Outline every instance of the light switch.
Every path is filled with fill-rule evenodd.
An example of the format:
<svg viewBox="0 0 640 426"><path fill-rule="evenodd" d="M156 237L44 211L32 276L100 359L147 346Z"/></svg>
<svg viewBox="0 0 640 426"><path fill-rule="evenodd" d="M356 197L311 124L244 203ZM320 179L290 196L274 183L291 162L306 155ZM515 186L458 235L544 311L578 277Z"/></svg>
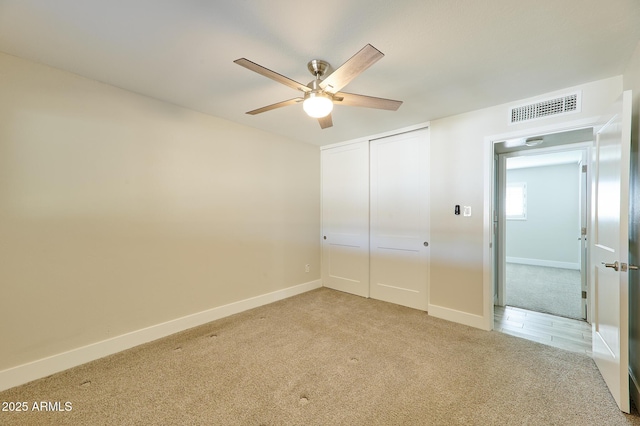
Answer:
<svg viewBox="0 0 640 426"><path fill-rule="evenodd" d="M463 214L466 218L467 217L471 216L471 206L464 206Z"/></svg>

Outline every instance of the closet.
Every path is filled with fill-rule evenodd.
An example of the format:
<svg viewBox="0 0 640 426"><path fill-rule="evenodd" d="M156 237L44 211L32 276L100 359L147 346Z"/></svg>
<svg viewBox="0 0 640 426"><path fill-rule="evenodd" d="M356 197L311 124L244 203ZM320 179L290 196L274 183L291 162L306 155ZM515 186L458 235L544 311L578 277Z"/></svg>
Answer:
<svg viewBox="0 0 640 426"><path fill-rule="evenodd" d="M429 135L427 127L390 136L323 148L321 154L322 194L322 278L324 286L362 296L369 297L426 311L428 304L429 251Z"/></svg>

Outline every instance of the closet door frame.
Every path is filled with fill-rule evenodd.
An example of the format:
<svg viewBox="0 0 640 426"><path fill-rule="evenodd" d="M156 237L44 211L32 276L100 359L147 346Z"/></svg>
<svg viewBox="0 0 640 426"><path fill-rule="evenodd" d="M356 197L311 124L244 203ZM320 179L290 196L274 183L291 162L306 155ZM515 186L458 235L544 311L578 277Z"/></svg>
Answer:
<svg viewBox="0 0 640 426"><path fill-rule="evenodd" d="M423 129L427 132L427 155L425 159L427 170L427 176L429 176L429 161L428 152L430 123L426 122L388 132L376 134L366 137L324 146L321 147L321 266L322 286L370 298L370 154L369 150L371 141L382 138ZM366 150L366 156L360 157L361 161L357 175L361 177L366 166L366 187L364 193L366 197L366 223L362 222L365 213L356 215L359 230L366 229L366 233L357 232L350 232L352 241L336 240L336 235L349 238L349 234L345 236L340 232L332 232L333 224L329 214L330 209L326 184L327 174L332 173L325 161L329 152L349 151L355 149ZM332 268L338 263L334 262L337 253L336 248L340 246L357 250L363 255L357 258L357 262L360 268L358 275L342 274ZM429 300L429 257L427 256L426 296L427 304ZM427 182L426 191L426 196L429 196L429 186ZM428 238L423 241L428 243Z"/></svg>

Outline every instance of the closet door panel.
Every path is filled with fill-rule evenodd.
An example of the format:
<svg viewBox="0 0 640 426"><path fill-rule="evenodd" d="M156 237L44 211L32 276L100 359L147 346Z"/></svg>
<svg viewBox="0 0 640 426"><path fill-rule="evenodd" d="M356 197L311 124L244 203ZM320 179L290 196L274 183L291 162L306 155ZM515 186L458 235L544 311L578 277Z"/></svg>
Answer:
<svg viewBox="0 0 640 426"><path fill-rule="evenodd" d="M429 215L428 130L424 129L371 141L370 146L370 297L426 311L428 305Z"/></svg>
<svg viewBox="0 0 640 426"><path fill-rule="evenodd" d="M322 226L323 230L322 249L322 278L324 286L338 290L366 297L369 297L369 153L368 142L361 142L323 150L321 154L322 186Z"/></svg>

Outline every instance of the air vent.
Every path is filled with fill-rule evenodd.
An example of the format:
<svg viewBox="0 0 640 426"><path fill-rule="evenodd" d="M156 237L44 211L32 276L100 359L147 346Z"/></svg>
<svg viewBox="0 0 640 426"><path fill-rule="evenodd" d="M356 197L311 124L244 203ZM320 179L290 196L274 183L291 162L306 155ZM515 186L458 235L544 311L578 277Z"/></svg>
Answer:
<svg viewBox="0 0 640 426"><path fill-rule="evenodd" d="M513 124L555 116L579 112L581 111L581 92L573 93L554 98L548 99L525 105L518 106L510 108L510 113L509 124Z"/></svg>

